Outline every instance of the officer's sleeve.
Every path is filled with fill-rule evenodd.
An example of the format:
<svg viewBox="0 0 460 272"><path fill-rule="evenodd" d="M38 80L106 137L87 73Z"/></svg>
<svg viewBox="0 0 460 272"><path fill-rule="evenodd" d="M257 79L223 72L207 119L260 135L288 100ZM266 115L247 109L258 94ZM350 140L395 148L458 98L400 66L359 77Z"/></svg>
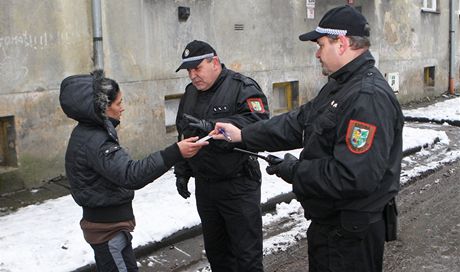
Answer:
<svg viewBox="0 0 460 272"><path fill-rule="evenodd" d="M182 160L174 165L174 173L176 177L181 177L188 178L194 176L193 173L193 172L188 163L186 160Z"/></svg>
<svg viewBox="0 0 460 272"><path fill-rule="evenodd" d="M393 105L388 96L382 92L370 93L361 93L343 113L342 121L337 124L337 137L333 147L332 156L318 159L300 161L295 174L293 185L293 191L297 196L311 198L330 198L343 199L368 196L378 188L383 176L388 171L390 152L395 140L395 128L399 122L397 110Z"/></svg>
<svg viewBox="0 0 460 272"><path fill-rule="evenodd" d="M303 126L305 118L304 116L308 111L311 104L307 103L299 108L290 112L275 116L268 120L266 120L249 125L245 127L241 130L242 136L242 141L245 147L253 151L275 151L296 149L302 147L302 138Z"/></svg>
<svg viewBox="0 0 460 272"><path fill-rule="evenodd" d="M192 176L193 176L193 172L190 167L187 161L185 160L181 160L174 165L174 172L176 177L181 177L188 178ZM178 134L178 141L182 141L185 128L185 123L183 120L183 112L184 96L183 96L180 101L176 118L176 127Z"/></svg>
<svg viewBox="0 0 460 272"><path fill-rule="evenodd" d="M183 119L183 104L185 103L184 101L184 97L183 95L179 102L178 111L176 117L175 126L176 124L176 129L178 133L178 141L181 141L182 139L183 133L185 128L185 124Z"/></svg>
<svg viewBox="0 0 460 272"><path fill-rule="evenodd" d="M174 144L161 151L155 152L140 160L133 160L124 148L113 142L106 142L96 150L89 150L87 159L94 170L108 180L121 187L129 189L139 189L163 175L173 164L182 159L178 145Z"/></svg>

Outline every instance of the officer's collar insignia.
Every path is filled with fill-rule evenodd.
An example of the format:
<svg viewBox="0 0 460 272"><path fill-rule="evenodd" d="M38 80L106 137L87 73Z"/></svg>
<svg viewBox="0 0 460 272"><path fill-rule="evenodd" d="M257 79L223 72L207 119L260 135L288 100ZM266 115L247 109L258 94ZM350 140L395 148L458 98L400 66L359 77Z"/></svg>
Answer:
<svg viewBox="0 0 460 272"><path fill-rule="evenodd" d="M264 105L262 99L260 98L250 98L246 100L247 103L251 112L255 112L264 113L265 111Z"/></svg>
<svg viewBox="0 0 460 272"><path fill-rule="evenodd" d="M354 120L350 120L347 131L346 140L347 145L350 151L354 153L359 154L363 153L367 151L371 148L376 130L376 126L366 123Z"/></svg>
<svg viewBox="0 0 460 272"><path fill-rule="evenodd" d="M335 100L332 100L330 104L332 107L337 108L338 104L339 103L335 102Z"/></svg>

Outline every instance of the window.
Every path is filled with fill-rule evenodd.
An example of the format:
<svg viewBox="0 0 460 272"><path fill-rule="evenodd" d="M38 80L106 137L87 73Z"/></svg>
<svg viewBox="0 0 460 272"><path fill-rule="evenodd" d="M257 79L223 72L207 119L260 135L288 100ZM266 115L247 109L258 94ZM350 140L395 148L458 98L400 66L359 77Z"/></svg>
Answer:
<svg viewBox="0 0 460 272"><path fill-rule="evenodd" d="M287 82L273 83L273 101L271 106L272 108L272 112L274 115L289 111L298 107L299 106L298 87L298 81L290 81L292 82Z"/></svg>
<svg viewBox="0 0 460 272"><path fill-rule="evenodd" d="M431 66L429 67L425 67L424 70L424 86L427 87L434 87L435 85L435 66Z"/></svg>
<svg viewBox="0 0 460 272"><path fill-rule="evenodd" d="M14 116L8 116L4 117L0 117L0 167L17 167L16 143L15 142L16 136L15 131L15 127Z"/></svg>
<svg viewBox="0 0 460 272"><path fill-rule="evenodd" d="M169 95L165 96L165 123L166 131L167 133L171 133L176 132L176 127L175 125L176 117L180 101L182 94L176 94L174 95Z"/></svg>
<svg viewBox="0 0 460 272"><path fill-rule="evenodd" d="M423 0L423 2L422 11L427 12L437 12L437 1L439 0Z"/></svg>

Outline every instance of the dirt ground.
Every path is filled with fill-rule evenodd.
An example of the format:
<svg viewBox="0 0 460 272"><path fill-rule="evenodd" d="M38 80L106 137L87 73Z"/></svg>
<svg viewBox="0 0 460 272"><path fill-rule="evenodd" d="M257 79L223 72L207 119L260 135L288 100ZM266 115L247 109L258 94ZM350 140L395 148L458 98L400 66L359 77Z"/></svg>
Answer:
<svg viewBox="0 0 460 272"><path fill-rule="evenodd" d="M403 187L398 197L399 215L398 240L386 244L384 260L384 271L391 272L419 272L430 271L443 272L460 271L460 162L455 162L429 175ZM276 254L266 259L265 272L293 272L308 271L307 254L307 245L305 239L297 245L284 252Z"/></svg>

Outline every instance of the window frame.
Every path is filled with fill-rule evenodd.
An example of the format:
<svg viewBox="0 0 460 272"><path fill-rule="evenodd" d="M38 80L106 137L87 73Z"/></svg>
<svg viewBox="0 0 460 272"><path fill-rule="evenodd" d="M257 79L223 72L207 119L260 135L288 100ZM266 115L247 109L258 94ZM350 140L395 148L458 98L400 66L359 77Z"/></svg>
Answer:
<svg viewBox="0 0 460 272"><path fill-rule="evenodd" d="M422 8L420 9L424 12L438 13L438 9L437 0L423 0ZM429 6L428 8L429 4L431 4L430 7Z"/></svg>
<svg viewBox="0 0 460 272"><path fill-rule="evenodd" d="M175 116L170 116L174 119L172 120L168 120L168 109L167 107L168 101L172 102L177 105L178 108L179 106L180 100L184 94L185 93L178 93L176 94L165 95L164 98L164 115L165 120L164 122L165 126L166 134L172 134L177 133L177 130L175 122ZM177 115L177 108L175 108L173 112L176 112ZM169 124L168 121L173 121Z"/></svg>

